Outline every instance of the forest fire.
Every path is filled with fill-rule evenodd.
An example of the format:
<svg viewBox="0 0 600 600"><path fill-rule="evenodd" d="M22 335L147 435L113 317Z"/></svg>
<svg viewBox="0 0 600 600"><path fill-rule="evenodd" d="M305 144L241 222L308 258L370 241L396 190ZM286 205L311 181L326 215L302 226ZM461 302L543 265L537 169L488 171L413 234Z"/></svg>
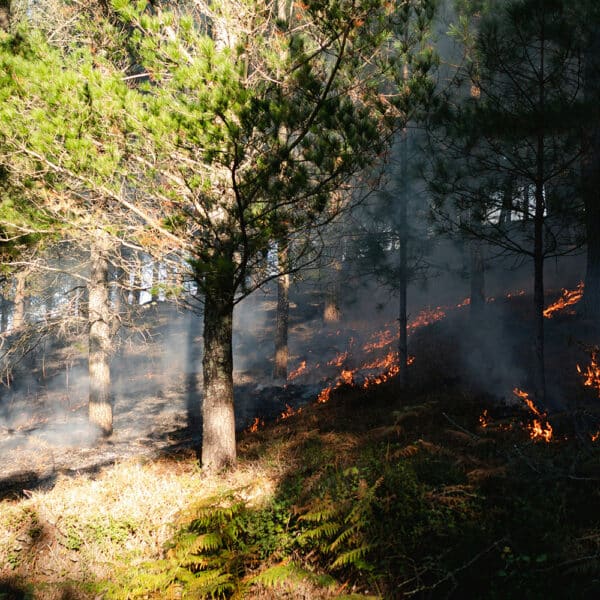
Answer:
<svg viewBox="0 0 600 600"><path fill-rule="evenodd" d="M576 366L578 373L584 377L583 385L587 387L591 387L597 391L599 398L600 396L600 368L597 357L599 349L597 348L591 351L591 360L589 365L584 369L581 368L579 364Z"/></svg>
<svg viewBox="0 0 600 600"><path fill-rule="evenodd" d="M303 374L307 371L307 364L306 360L303 360L297 368L291 372L288 376L288 380L293 380L297 378Z"/></svg>
<svg viewBox="0 0 600 600"><path fill-rule="evenodd" d="M546 308L543 312L544 317L548 318L552 318L555 313L564 311L567 308L573 306L579 302L583 296L584 287L584 283L580 282L574 290L568 290L563 288L561 297L555 302Z"/></svg>
<svg viewBox="0 0 600 600"><path fill-rule="evenodd" d="M551 441L553 434L553 428L546 418L546 414L539 411L533 402L529 397L529 394L517 388L514 387L513 394L522 400L527 406L539 419L534 419L532 423L527 426L531 440L543 439L547 444ZM541 422L545 420L545 426Z"/></svg>

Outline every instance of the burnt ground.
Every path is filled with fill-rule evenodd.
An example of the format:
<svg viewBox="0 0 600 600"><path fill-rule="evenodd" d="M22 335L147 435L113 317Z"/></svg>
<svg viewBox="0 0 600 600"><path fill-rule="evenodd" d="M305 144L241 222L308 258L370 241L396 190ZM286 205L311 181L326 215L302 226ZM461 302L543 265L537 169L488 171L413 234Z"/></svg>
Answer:
<svg viewBox="0 0 600 600"><path fill-rule="evenodd" d="M172 314L167 307L156 309L159 325L149 336L126 333L113 363L114 403L114 434L108 439L99 439L87 424L85 355L72 351L83 343L76 339L48 354L40 351L16 372L11 389L4 390L0 407L0 497L23 494L38 487L51 487L59 474L91 473L129 457L154 457L200 447L199 405L199 318L188 315ZM236 412L238 429L248 428L255 418L273 420L283 413L315 400L322 389L337 382L342 369L355 369L394 349L394 324L383 314L357 315L335 326L322 324L318 305L310 304L301 312L293 305L290 335L290 372L306 362L306 370L283 386L271 380L270 348L275 304L270 296L261 296L238 315L235 349ZM427 323L411 334L410 352L416 356L415 370L427 385L440 390L459 381L482 396L508 406L518 404L512 392L514 387L527 389L531 371L529 362L530 350L531 297L524 294L490 302L485 319L473 326L466 308L444 307L445 319ZM587 407L597 402L596 390L584 389L576 365L589 363L589 348L598 340L597 329L569 310L547 321L547 350L549 405L544 409L554 413L579 411L587 418ZM359 370L354 381L359 385L366 377L384 369ZM556 298L560 291L553 291L548 297ZM369 343L380 347L366 351Z"/></svg>

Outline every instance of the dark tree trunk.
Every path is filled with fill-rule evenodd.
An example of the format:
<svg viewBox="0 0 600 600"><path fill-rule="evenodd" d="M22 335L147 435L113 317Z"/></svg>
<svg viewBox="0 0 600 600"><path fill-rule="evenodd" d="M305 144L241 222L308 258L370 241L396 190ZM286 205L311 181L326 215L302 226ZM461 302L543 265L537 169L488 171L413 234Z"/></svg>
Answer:
<svg viewBox="0 0 600 600"><path fill-rule="evenodd" d="M202 412L203 430L201 460L204 467L210 470L218 470L234 465L236 460L235 417L234 411L233 378L232 333L234 297L232 279L229 273L211 273L206 276L204 283L205 294L204 317L203 395L203 407Z"/></svg>
<svg viewBox="0 0 600 600"><path fill-rule="evenodd" d="M289 266L288 241L282 238L278 243L278 266L280 273L277 283L277 311L276 318L275 351L273 378L287 380L288 358L289 354L288 347L289 303L290 276L287 271Z"/></svg>
<svg viewBox="0 0 600 600"><path fill-rule="evenodd" d="M544 318L543 314L544 306L544 246L543 242L544 210L545 205L542 182L541 178L536 184L535 195L534 236L534 328L533 351L533 381L536 399L544 406L546 396L544 348ZM543 150L538 148L539 156L538 160L543 159Z"/></svg>
<svg viewBox="0 0 600 600"><path fill-rule="evenodd" d="M111 392L110 360L112 352L112 341L110 327L109 285L108 276L110 240L105 232L98 230L92 243L90 256L91 264L88 308L89 328L89 399L88 410L90 423L96 425L104 436L108 436L112 433L113 419Z"/></svg>
<svg viewBox="0 0 600 600"><path fill-rule="evenodd" d="M399 364L398 383L401 388L405 388L408 382L408 332L407 328L408 320L407 308L408 268L408 131L405 127L401 135L401 170L399 218L399 318L399 343L398 347L399 357ZM408 80L408 70L405 66L404 78Z"/></svg>
<svg viewBox="0 0 600 600"><path fill-rule="evenodd" d="M597 122L589 124L589 128L584 133L584 143L586 152L582 167L582 187L585 210L585 223L587 247L587 262L583 301L583 308L586 317L600 323L600 127ZM593 32L592 39L585 57L585 97L591 103L600 103L600 31L597 27Z"/></svg>
<svg viewBox="0 0 600 600"><path fill-rule="evenodd" d="M473 318L480 318L483 313L485 305L485 264L483 254L483 244L481 239L472 239L469 246L470 254L470 313Z"/></svg>
<svg viewBox="0 0 600 600"><path fill-rule="evenodd" d="M5 295L3 293L1 300L1 309L2 311L0 321L0 332L3 333L7 331L8 324L9 308L10 304Z"/></svg>

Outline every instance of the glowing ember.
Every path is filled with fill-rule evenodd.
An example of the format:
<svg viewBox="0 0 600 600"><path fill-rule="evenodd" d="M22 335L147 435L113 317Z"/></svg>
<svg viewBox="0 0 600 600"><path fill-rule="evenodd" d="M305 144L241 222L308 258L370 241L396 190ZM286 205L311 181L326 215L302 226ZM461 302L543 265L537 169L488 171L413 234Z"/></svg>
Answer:
<svg viewBox="0 0 600 600"><path fill-rule="evenodd" d="M580 282L578 286L573 290L562 289L562 296L557 301L546 308L543 312L544 317L551 318L557 312L562 311L568 307L574 305L579 302L583 295L584 283Z"/></svg>
<svg viewBox="0 0 600 600"><path fill-rule="evenodd" d="M484 428L488 427L489 424L491 419L490 419L487 408L485 409L481 415L479 417L479 422L481 427Z"/></svg>
<svg viewBox="0 0 600 600"><path fill-rule="evenodd" d="M307 369L307 365L306 360L303 360L297 368L291 372L288 376L288 380L293 380L305 373L306 373Z"/></svg>
<svg viewBox="0 0 600 600"><path fill-rule="evenodd" d="M600 438L600 428L596 433L592 434L591 435L591 441L594 442L598 441Z"/></svg>
<svg viewBox="0 0 600 600"><path fill-rule="evenodd" d="M506 298L509 299L516 297L524 296L526 292L524 291L526 290L520 290L516 292L511 292L507 293Z"/></svg>
<svg viewBox="0 0 600 600"><path fill-rule="evenodd" d="M456 308L462 308L470 305L471 299L470 301L470 297L468 297L463 300L463 301L458 304L457 304Z"/></svg>
<svg viewBox="0 0 600 600"><path fill-rule="evenodd" d="M542 439L547 442L550 442L552 438L553 430L552 426L546 419L546 414L540 412L530 398L528 393L516 388L512 391L516 396L522 399L528 407L536 416L540 417L540 419L534 419L533 423L527 426L532 440L538 439ZM543 420L545 420L545 425L541 425Z"/></svg>
<svg viewBox="0 0 600 600"><path fill-rule="evenodd" d="M577 370L584 378L584 386L594 388L598 393L599 398L600 396L600 367L598 364L597 359L598 349L596 349L591 352L591 361L584 371L578 364L577 366Z"/></svg>

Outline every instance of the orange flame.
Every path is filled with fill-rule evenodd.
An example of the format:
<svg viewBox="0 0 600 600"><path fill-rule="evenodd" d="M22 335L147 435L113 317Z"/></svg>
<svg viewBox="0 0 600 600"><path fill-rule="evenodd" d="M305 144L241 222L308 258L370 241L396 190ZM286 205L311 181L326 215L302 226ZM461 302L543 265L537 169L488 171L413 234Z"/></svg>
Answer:
<svg viewBox="0 0 600 600"><path fill-rule="evenodd" d="M331 360L327 362L327 366L332 366L341 367L347 358L348 356L348 351L339 354Z"/></svg>
<svg viewBox="0 0 600 600"><path fill-rule="evenodd" d="M600 429L593 434L591 434L591 441L594 442L598 441L600 438Z"/></svg>
<svg viewBox="0 0 600 600"><path fill-rule="evenodd" d="M288 380L293 380L303 374L307 371L307 365L306 360L303 360L297 368L291 372L288 376Z"/></svg>
<svg viewBox="0 0 600 600"><path fill-rule="evenodd" d="M580 282L575 290L568 290L563 288L561 297L555 302L546 308L543 312L544 317L551 318L557 312L562 311L568 307L574 305L580 301L583 295L584 287L584 283Z"/></svg>
<svg viewBox="0 0 600 600"><path fill-rule="evenodd" d="M279 420L284 420L289 418L302 412L302 408L295 409L291 406L288 404L286 404L286 409L281 414L279 418Z"/></svg>
<svg viewBox="0 0 600 600"><path fill-rule="evenodd" d="M488 427L489 424L491 419L486 408L483 412L479 417L479 422L481 427L484 428Z"/></svg>
<svg viewBox="0 0 600 600"><path fill-rule="evenodd" d="M546 414L539 411L531 399L529 398L529 394L517 388L514 388L513 393L518 397L522 399L528 407L536 416L540 417L540 419L534 419L532 424L528 425L528 429L530 433L531 440L540 439L540 438L547 442L551 441L553 433L553 429L550 423L546 419ZM542 424L543 419L546 421L544 427Z"/></svg>
<svg viewBox="0 0 600 600"><path fill-rule="evenodd" d="M372 352L373 350L382 349L387 346L394 342L394 336L390 330L383 330L372 335L371 339L375 338L375 341L367 343L362 347L365 352Z"/></svg>
<svg viewBox="0 0 600 600"><path fill-rule="evenodd" d="M597 359L598 349L591 351L591 361L584 371L579 365L576 366L577 370L584 378L584 386L594 388L598 393L599 398L600 396L600 367L598 364Z"/></svg>
<svg viewBox="0 0 600 600"><path fill-rule="evenodd" d="M259 417L255 417L252 423L247 430L248 431L252 433L257 432L260 428L264 426L264 420L260 419Z"/></svg>

